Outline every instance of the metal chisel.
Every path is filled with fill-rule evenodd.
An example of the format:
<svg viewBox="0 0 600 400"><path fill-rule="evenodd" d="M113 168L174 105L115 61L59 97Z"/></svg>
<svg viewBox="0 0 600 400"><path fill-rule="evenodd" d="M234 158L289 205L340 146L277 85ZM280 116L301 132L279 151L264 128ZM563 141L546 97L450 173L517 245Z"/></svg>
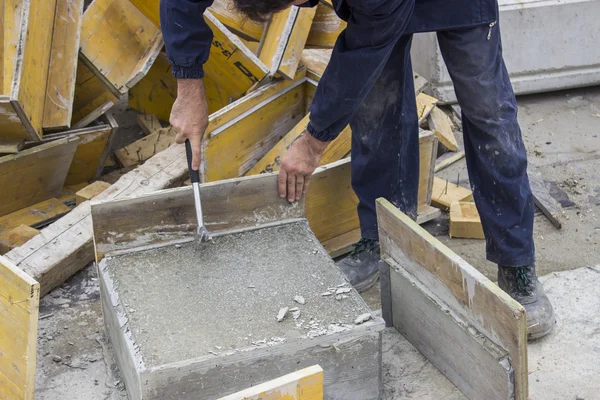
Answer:
<svg viewBox="0 0 600 400"><path fill-rule="evenodd" d="M189 174L193 189L194 197L198 228L197 229L197 234L200 242L212 240L210 234L204 225L203 218L200 194L199 185L200 178L199 177L199 170L192 170L192 150L190 142L188 138L185 142L187 162L188 164Z"/></svg>

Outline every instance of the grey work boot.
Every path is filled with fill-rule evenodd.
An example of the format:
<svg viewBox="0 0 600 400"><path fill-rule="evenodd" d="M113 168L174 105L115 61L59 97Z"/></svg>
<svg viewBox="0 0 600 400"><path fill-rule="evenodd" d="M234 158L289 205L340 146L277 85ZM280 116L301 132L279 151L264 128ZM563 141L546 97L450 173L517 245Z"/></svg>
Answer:
<svg viewBox="0 0 600 400"><path fill-rule="evenodd" d="M354 249L350 255L336 264L348 279L352 285L359 293L367 290L374 285L379 277L380 248L378 240L361 238L358 242L354 244Z"/></svg>
<svg viewBox="0 0 600 400"><path fill-rule="evenodd" d="M552 305L547 297L541 284L537 278L534 266L513 267L499 266L498 271L498 286L524 307L526 311L527 324L528 328L528 340L533 340L541 338L545 336L551 332L556 322Z"/></svg>

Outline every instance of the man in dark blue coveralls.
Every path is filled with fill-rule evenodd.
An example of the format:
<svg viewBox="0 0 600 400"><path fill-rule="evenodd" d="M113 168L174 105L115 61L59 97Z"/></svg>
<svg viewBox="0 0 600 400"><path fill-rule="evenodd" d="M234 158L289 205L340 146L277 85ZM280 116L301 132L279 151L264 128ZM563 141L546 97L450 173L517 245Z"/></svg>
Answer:
<svg viewBox="0 0 600 400"><path fill-rule="evenodd" d="M325 148L349 122L352 129L352 185L359 199L358 209L362 238L355 246L352 254L338 265L359 292L368 289L378 278L379 248L375 199L385 197L407 214L416 219L419 163L418 126L410 52L412 33L437 30L439 46L451 76L462 112L465 151L470 180L486 237L487 258L498 265L498 285L526 308L530 339L542 337L551 331L555 323L553 309L536 276L533 235L534 204L528 179L526 153L517 119L517 104L502 56L497 0L334 0L335 12L349 24L337 40L329 63L319 83L310 111L310 122L306 131L291 147L282 161L279 178L279 193L290 201L299 200L307 190L311 175L317 166ZM178 85L178 97L173 107L170 123L180 131L179 143L189 137L194 151L193 169L200 166L201 142L208 123L207 106L202 78L213 35L201 16L213 0L161 0L161 23L167 51ZM317 0L234 0L237 9L252 19L258 20L293 5L316 6Z"/></svg>

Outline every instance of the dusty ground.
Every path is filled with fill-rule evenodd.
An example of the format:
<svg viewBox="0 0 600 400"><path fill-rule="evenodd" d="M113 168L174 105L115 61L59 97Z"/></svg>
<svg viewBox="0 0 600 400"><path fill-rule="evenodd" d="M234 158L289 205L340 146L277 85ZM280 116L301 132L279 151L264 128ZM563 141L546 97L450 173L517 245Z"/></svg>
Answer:
<svg viewBox="0 0 600 400"><path fill-rule="evenodd" d="M600 267L585 268L600 264L600 180L598 176L600 163L600 87L519 98L521 125L531 164L538 166L546 181L556 182L556 195L564 204L573 203L564 210L562 230L558 231L540 214L535 221L535 236L538 258L537 264L540 275L548 275L543 280L549 296L555 304L559 325L551 336L529 346L530 386L532 398L539 400L599 400L598 379L600 375L600 322L599 318ZM110 344L105 336L94 267L90 266L41 300L36 398L45 400L126 399ZM384 400L416 399L435 400L461 400L465 397L397 333L386 331L384 335ZM440 240L491 278L495 279L496 267L485 260L484 241L448 239L447 234L447 216L426 225ZM469 184L463 160L439 174L455 182L459 172L462 186ZM374 308L378 308L378 291L373 290L366 294L366 299ZM132 126L131 115L123 119Z"/></svg>

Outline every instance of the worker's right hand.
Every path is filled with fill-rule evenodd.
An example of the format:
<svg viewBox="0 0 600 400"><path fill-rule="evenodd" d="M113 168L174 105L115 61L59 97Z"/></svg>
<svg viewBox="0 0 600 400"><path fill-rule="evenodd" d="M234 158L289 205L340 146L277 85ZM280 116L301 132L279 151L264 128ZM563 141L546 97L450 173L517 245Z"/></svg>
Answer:
<svg viewBox="0 0 600 400"><path fill-rule="evenodd" d="M312 174L319 164L323 153L329 142L323 142L316 139L308 132L304 131L293 143L283 158L280 167L278 179L278 190L281 198L286 198L291 202L300 200L303 194L307 192Z"/></svg>
<svg viewBox="0 0 600 400"><path fill-rule="evenodd" d="M170 119L170 123L177 133L176 140L177 144L183 144L187 138L190 140L192 151L192 170L198 170L200 166L202 154L202 144L204 135L208 126L208 106L203 81L200 79L177 79L177 97L171 111Z"/></svg>

